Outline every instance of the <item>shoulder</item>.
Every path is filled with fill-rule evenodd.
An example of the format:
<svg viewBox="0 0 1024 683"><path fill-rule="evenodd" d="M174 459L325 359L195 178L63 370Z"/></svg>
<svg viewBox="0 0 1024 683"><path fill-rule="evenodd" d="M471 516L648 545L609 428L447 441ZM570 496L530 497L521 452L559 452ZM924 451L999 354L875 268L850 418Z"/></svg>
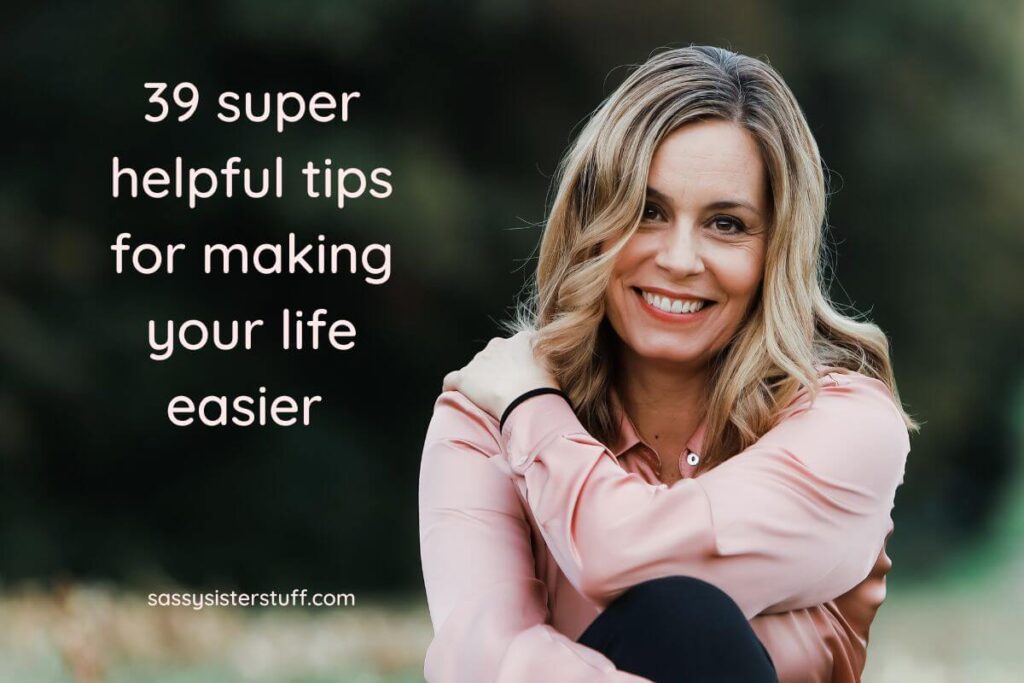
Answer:
<svg viewBox="0 0 1024 683"><path fill-rule="evenodd" d="M470 400L463 393L453 390L441 392L434 403L433 413L427 429L425 440L426 445L440 441L458 442L461 447L477 451L488 456L501 452L500 437L497 420Z"/></svg>
<svg viewBox="0 0 1024 683"><path fill-rule="evenodd" d="M901 410L888 386L880 380L855 371L829 366L818 366L817 388L813 394L805 388L800 390L782 411L783 419L808 411L828 414L837 412L852 420L865 419L882 423L896 424L905 435L907 431Z"/></svg>
<svg viewBox="0 0 1024 683"><path fill-rule="evenodd" d="M867 478L888 488L902 481L906 459L910 449L909 433L898 405L884 382L857 372L833 368L822 368L816 393L802 390L783 411L779 421L761 440L765 443L782 447L801 460L817 462L824 472L838 473L853 468Z"/></svg>

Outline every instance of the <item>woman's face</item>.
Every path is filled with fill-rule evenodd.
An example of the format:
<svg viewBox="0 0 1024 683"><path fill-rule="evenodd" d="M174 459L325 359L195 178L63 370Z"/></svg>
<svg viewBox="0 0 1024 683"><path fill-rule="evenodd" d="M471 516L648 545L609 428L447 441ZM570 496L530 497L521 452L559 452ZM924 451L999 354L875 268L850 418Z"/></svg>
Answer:
<svg viewBox="0 0 1024 683"><path fill-rule="evenodd" d="M647 359L703 366L719 352L739 328L751 308L762 279L767 228L771 211L766 172L756 140L746 129L725 120L710 120L683 125L665 138L657 148L650 167L646 201L640 226L617 257L606 295L606 316L628 351Z"/></svg>

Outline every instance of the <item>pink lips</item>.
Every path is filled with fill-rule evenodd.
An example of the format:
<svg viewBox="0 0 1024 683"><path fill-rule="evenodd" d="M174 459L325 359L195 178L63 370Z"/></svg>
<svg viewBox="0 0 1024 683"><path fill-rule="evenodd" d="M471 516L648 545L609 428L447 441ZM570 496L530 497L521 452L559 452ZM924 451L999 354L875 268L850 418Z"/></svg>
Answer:
<svg viewBox="0 0 1024 683"><path fill-rule="evenodd" d="M691 313L670 313L653 306L646 301L641 292L634 290L634 293L642 309L652 316L659 320L668 322L679 323L693 322L702 318L707 310L713 305L712 302L708 302L698 311Z"/></svg>

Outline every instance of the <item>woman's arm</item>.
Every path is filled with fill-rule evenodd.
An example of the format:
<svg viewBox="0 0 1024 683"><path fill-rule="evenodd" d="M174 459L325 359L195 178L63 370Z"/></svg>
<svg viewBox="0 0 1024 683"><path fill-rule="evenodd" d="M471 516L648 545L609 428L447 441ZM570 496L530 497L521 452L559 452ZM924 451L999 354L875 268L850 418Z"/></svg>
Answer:
<svg viewBox="0 0 1024 683"><path fill-rule="evenodd" d="M804 398L793 405L784 419L750 448L696 478L679 480L673 486L651 485L617 465L606 448L587 433L567 402L551 393L530 398L510 411L501 433L515 478L539 525L546 542L570 582L595 603L603 607L633 584L671 574L693 575L717 585L735 599L748 619L760 613L796 610L828 602L850 590L868 575L892 526L890 515L897 486L902 482L909 445L907 430L884 384L856 373L828 374L812 406Z"/></svg>
<svg viewBox="0 0 1024 683"><path fill-rule="evenodd" d="M437 399L423 450L419 486L420 541L424 581L435 636L426 654L423 673L428 681L449 683L493 681L507 683L558 681L576 682L643 683L647 680L615 669L611 661L598 652L574 642L548 624L545 585L536 577L528 521L510 477L488 459L501 456L494 421L458 392L447 391Z"/></svg>

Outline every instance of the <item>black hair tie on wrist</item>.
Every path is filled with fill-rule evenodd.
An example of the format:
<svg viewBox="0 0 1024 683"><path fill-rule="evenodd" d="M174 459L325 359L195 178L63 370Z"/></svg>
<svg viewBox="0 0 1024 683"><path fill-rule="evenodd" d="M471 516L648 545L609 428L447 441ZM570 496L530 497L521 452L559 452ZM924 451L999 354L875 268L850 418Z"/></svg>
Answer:
<svg viewBox="0 0 1024 683"><path fill-rule="evenodd" d="M543 387L530 390L520 395L511 402L504 411L499 422L499 431L501 431L506 421L513 409L526 400L535 396L545 394L556 394L561 396L569 403L569 398L562 390L551 387Z"/></svg>

